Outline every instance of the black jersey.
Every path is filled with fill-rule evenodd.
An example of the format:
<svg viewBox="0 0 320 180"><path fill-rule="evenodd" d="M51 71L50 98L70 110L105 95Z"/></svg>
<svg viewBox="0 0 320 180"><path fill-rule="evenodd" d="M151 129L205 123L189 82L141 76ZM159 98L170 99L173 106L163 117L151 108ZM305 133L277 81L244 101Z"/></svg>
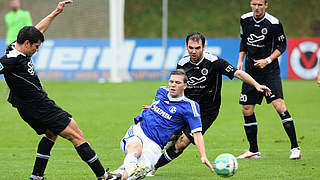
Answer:
<svg viewBox="0 0 320 180"><path fill-rule="evenodd" d="M8 100L14 107L18 107L24 105L44 99L47 95L43 89L41 85L40 81L34 69L31 58L22 53L15 48L15 42L14 44L9 45L4 56L0 60L0 74L4 74L5 80L7 84L10 89L10 92Z"/></svg>
<svg viewBox="0 0 320 180"><path fill-rule="evenodd" d="M194 63L190 61L190 56L186 56L179 61L177 65L177 69L182 69L185 71L188 78L188 85L185 91L185 95L189 98L199 103L201 111L205 110L209 110L218 111L220 107L221 101L221 92L222 78L222 74L228 76L231 80L234 76L234 73L236 70L232 65L225 60L214 55L205 52L202 60L198 63Z"/></svg>
<svg viewBox="0 0 320 180"><path fill-rule="evenodd" d="M261 69L254 66L254 60L264 59L268 57L277 49L282 53L286 50L286 38L283 29L282 25L278 19L267 13L266 12L264 17L260 19L255 19L252 12L245 14L241 16L240 23L240 28L241 40L240 51L246 52L246 56L245 67L246 71L250 73L263 72L261 73L279 71L279 66L278 59L273 60L272 63Z"/></svg>

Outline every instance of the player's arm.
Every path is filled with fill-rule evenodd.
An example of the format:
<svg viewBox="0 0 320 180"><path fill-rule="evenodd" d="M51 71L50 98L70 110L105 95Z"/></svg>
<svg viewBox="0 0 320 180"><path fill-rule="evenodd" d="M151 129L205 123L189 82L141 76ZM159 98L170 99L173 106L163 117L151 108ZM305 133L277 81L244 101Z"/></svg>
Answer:
<svg viewBox="0 0 320 180"><path fill-rule="evenodd" d="M245 52L243 51L241 51L240 50L238 59L237 64L237 68L238 70L242 70L243 68L243 60L245 56Z"/></svg>
<svg viewBox="0 0 320 180"><path fill-rule="evenodd" d="M247 73L241 70L236 70L234 74L234 76L246 83L251 85L255 87L257 91L261 92L265 92L267 96L271 94L271 90L267 87L265 85L261 85L257 82Z"/></svg>
<svg viewBox="0 0 320 180"><path fill-rule="evenodd" d="M60 14L63 10L63 8L64 8L66 4L72 3L72 1L70 0L65 1L59 2L59 3L54 11L53 11L47 16L43 19L35 26L39 31L43 33L47 30L49 26L56 16Z"/></svg>
<svg viewBox="0 0 320 180"><path fill-rule="evenodd" d="M237 69L238 69L242 70L243 68L243 62L245 55L247 51L246 39L244 35L243 28L244 27L243 22L244 24L242 17L240 20L240 36L241 38L239 51L239 55L237 63Z"/></svg>
<svg viewBox="0 0 320 180"><path fill-rule="evenodd" d="M197 147L200 154L201 160L202 163L209 167L209 169L213 172L214 172L213 168L210 162L207 158L205 151L205 145L203 137L201 131L198 131L193 133L194 141Z"/></svg>

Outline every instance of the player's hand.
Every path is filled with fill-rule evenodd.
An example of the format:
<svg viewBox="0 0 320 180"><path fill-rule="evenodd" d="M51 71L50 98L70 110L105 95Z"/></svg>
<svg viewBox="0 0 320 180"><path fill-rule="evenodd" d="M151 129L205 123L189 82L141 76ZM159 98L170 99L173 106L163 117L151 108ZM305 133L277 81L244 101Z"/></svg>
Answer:
<svg viewBox="0 0 320 180"><path fill-rule="evenodd" d="M318 77L317 77L317 82L320 88L320 72L319 73ZM319 70L320 71L320 70Z"/></svg>
<svg viewBox="0 0 320 180"><path fill-rule="evenodd" d="M237 65L237 70L242 70L243 68L243 62L238 62Z"/></svg>
<svg viewBox="0 0 320 180"><path fill-rule="evenodd" d="M143 110L144 109L148 109L152 107L147 105L146 105L142 105Z"/></svg>
<svg viewBox="0 0 320 180"><path fill-rule="evenodd" d="M66 4L68 4L72 3L72 0L69 0L60 2L59 3L55 11L58 15L59 14L63 11L63 7L64 8Z"/></svg>
<svg viewBox="0 0 320 180"><path fill-rule="evenodd" d="M254 66L258 68L262 69L268 65L268 63L266 59L261 59L259 60L253 60L254 62Z"/></svg>
<svg viewBox="0 0 320 180"><path fill-rule="evenodd" d="M267 86L263 85L259 85L256 87L257 91L261 92L265 92L266 97L267 96L269 96L273 93L271 91Z"/></svg>
<svg viewBox="0 0 320 180"><path fill-rule="evenodd" d="M204 164L209 168L212 173L214 173L214 171L213 167L210 162L206 157L201 157L201 160L203 164Z"/></svg>

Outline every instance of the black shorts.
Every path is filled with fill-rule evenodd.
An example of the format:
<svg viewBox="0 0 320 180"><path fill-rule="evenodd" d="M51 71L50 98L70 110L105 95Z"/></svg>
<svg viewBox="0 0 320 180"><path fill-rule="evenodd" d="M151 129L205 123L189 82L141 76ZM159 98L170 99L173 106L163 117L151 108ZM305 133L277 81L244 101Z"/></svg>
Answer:
<svg viewBox="0 0 320 180"><path fill-rule="evenodd" d="M45 99L31 104L18 107L17 109L22 119L26 122L39 134L43 134L47 131L45 130L49 130L52 132L57 135L67 127L71 120L71 115L58 106L56 105L54 101L48 98Z"/></svg>
<svg viewBox="0 0 320 180"><path fill-rule="evenodd" d="M256 81L262 85L266 85L271 91L272 94L270 96L266 96L264 92L259 92L252 86L246 83L242 83L242 89L239 103L243 105L250 105L261 104L263 97L265 97L268 104L272 102L274 100L281 98L283 99L283 95L282 84L280 76L280 73L274 73L276 74L269 73L267 73L263 75L254 75L250 74Z"/></svg>
<svg viewBox="0 0 320 180"><path fill-rule="evenodd" d="M219 113L219 111L207 111L209 112L202 111L200 110L202 126L202 134L204 135L205 133L213 123L216 119ZM184 131L183 132L194 145L194 139L190 130L189 126L185 126L182 131Z"/></svg>

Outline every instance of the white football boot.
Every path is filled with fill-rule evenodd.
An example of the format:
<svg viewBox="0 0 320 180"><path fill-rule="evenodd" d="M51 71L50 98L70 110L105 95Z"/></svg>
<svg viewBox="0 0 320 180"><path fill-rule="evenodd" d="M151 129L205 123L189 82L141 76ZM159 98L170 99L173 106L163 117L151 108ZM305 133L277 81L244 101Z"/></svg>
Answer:
<svg viewBox="0 0 320 180"><path fill-rule="evenodd" d="M147 166L142 165L142 166L137 167L134 171L128 178L128 180L139 180L145 178L145 177L148 173L149 172L151 171L151 168Z"/></svg>
<svg viewBox="0 0 320 180"><path fill-rule="evenodd" d="M241 159L250 158L257 159L261 158L261 154L258 150L258 152L254 152L246 151L245 153L237 157L237 159Z"/></svg>
<svg viewBox="0 0 320 180"><path fill-rule="evenodd" d="M293 160L297 160L301 158L301 152L299 147L291 149L291 154L289 158Z"/></svg>

